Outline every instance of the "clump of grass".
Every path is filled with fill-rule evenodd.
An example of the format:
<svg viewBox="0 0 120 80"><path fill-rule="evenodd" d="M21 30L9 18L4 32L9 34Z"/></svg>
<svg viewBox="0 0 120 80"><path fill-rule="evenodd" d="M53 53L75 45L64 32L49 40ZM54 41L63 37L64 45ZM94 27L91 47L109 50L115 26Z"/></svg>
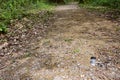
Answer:
<svg viewBox="0 0 120 80"><path fill-rule="evenodd" d="M52 10L53 6L51 5L40 2L38 2L36 6L38 7L38 9L44 10L42 9L47 10Z"/></svg>
<svg viewBox="0 0 120 80"><path fill-rule="evenodd" d="M31 57L32 54L30 53L27 53L21 57L24 58Z"/></svg>
<svg viewBox="0 0 120 80"><path fill-rule="evenodd" d="M114 29L116 29L116 31L120 31L120 26L118 26Z"/></svg>
<svg viewBox="0 0 120 80"><path fill-rule="evenodd" d="M42 44L45 45L46 45L50 44L50 40L49 39L45 39L47 40L44 40Z"/></svg>
<svg viewBox="0 0 120 80"><path fill-rule="evenodd" d="M72 39L66 39L63 41L68 42L70 42L74 40Z"/></svg>
<svg viewBox="0 0 120 80"><path fill-rule="evenodd" d="M7 33L8 29L7 30L7 25L3 24L5 23L0 23L0 32L3 33Z"/></svg>
<svg viewBox="0 0 120 80"><path fill-rule="evenodd" d="M31 57L33 54L31 53L26 53L24 54L19 56L12 60L14 61L11 62L15 62L15 59L22 59Z"/></svg>
<svg viewBox="0 0 120 80"><path fill-rule="evenodd" d="M4 80L2 79L0 78L0 80Z"/></svg>
<svg viewBox="0 0 120 80"><path fill-rule="evenodd" d="M80 51L80 49L77 49L73 50L73 53L79 53Z"/></svg>

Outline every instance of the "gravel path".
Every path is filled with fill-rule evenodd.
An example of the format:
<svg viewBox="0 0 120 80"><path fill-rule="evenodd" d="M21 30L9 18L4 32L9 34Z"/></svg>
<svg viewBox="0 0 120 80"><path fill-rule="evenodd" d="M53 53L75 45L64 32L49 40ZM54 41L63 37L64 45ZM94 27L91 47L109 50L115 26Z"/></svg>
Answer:
<svg viewBox="0 0 120 80"><path fill-rule="evenodd" d="M57 11L68 10L74 10L79 8L79 6L75 4L78 4L76 3L69 3L71 4L58 6L54 9Z"/></svg>
<svg viewBox="0 0 120 80"><path fill-rule="evenodd" d="M116 30L116 26L117 24L95 14L84 9L79 9L77 5L73 4L69 5L57 6L55 13L54 11L55 20L48 31L46 36L39 40L33 45L34 49L31 53L35 53L31 56L20 59L16 59L15 62L8 67L0 71L0 75L1 79L6 80L120 80L120 60L119 62L120 54L120 41L118 37L118 33L119 34ZM97 64L93 67L90 63L90 58L92 57L96 57Z"/></svg>

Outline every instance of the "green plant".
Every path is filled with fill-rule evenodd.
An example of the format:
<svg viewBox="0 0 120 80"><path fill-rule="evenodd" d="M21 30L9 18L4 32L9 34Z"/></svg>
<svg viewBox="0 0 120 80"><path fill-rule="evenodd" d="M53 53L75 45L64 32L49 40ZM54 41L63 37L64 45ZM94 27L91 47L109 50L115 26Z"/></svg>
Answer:
<svg viewBox="0 0 120 80"><path fill-rule="evenodd" d="M88 3L96 6L105 6L116 9L120 9L120 0L88 0Z"/></svg>
<svg viewBox="0 0 120 80"><path fill-rule="evenodd" d="M118 26L114 29L116 29L116 31L120 31L120 26Z"/></svg>
<svg viewBox="0 0 120 80"><path fill-rule="evenodd" d="M6 33L7 31L7 27L4 23L0 23L0 32L2 33Z"/></svg>
<svg viewBox="0 0 120 80"><path fill-rule="evenodd" d="M73 49L73 53L79 53L81 51L79 49L75 49L74 51Z"/></svg>
<svg viewBox="0 0 120 80"><path fill-rule="evenodd" d="M1 77L0 80L3 80Z"/></svg>
<svg viewBox="0 0 120 80"><path fill-rule="evenodd" d="M52 6L48 3L41 2L37 2L37 4L35 6L40 9L48 9L46 10L53 8L53 6Z"/></svg>
<svg viewBox="0 0 120 80"><path fill-rule="evenodd" d="M2 12L0 18L4 20L7 19L11 19L11 13L7 11L3 11L5 12Z"/></svg>
<svg viewBox="0 0 120 80"><path fill-rule="evenodd" d="M31 57L31 55L33 54L29 53L27 53L22 56L20 57L23 58Z"/></svg>
<svg viewBox="0 0 120 80"><path fill-rule="evenodd" d="M68 42L70 42L74 40L72 39L66 39L63 41Z"/></svg>

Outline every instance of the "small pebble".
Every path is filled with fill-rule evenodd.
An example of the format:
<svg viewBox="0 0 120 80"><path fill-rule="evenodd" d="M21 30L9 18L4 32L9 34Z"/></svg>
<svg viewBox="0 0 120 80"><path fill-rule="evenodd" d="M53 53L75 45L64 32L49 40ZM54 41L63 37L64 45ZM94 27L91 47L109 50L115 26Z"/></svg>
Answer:
<svg viewBox="0 0 120 80"><path fill-rule="evenodd" d="M59 76L57 76L52 80L63 80L63 78Z"/></svg>
<svg viewBox="0 0 120 80"><path fill-rule="evenodd" d="M85 75L81 75L82 79L84 76Z"/></svg>

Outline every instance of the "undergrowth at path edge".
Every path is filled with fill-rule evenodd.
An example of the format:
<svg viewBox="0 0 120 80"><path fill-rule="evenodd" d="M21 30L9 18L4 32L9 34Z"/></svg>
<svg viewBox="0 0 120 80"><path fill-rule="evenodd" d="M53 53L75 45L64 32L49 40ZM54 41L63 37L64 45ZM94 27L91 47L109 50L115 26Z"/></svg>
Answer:
<svg viewBox="0 0 120 80"><path fill-rule="evenodd" d="M54 5L52 4L47 3L46 1L40 0L12 0L6 1L0 0L0 33L6 33L8 32L8 28L7 30L9 23L10 25L11 20L16 19L23 19L21 18L27 15L27 14L32 13L39 12L41 10L47 10L45 9L50 10L52 9Z"/></svg>

